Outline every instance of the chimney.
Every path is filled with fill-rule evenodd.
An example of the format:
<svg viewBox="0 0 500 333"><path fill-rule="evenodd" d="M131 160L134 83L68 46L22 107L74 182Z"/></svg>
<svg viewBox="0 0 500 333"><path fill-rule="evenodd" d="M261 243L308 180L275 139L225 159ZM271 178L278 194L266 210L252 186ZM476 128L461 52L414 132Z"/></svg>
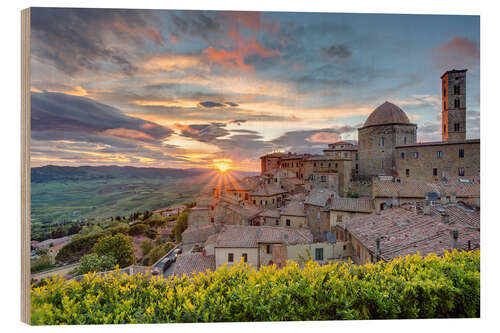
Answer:
<svg viewBox="0 0 500 333"><path fill-rule="evenodd" d="M430 200L426 199L425 201L424 208L424 215L429 215L431 214L430 207Z"/></svg>
<svg viewBox="0 0 500 333"><path fill-rule="evenodd" d="M456 204L455 203L457 202L456 197L456 192L451 192L450 199L450 203Z"/></svg>
<svg viewBox="0 0 500 333"><path fill-rule="evenodd" d="M440 193L441 204L443 205L446 204L446 191L445 193L444 191Z"/></svg>
<svg viewBox="0 0 500 333"><path fill-rule="evenodd" d="M450 231L450 233L452 237L453 241L453 249L456 249L458 247L458 243L459 231L455 229L454 229Z"/></svg>
<svg viewBox="0 0 500 333"><path fill-rule="evenodd" d="M413 203L414 205L414 209L416 214L418 212L417 203L417 201L413 201L415 202Z"/></svg>
<svg viewBox="0 0 500 333"><path fill-rule="evenodd" d="M443 224L447 224L451 223L449 221L449 215L447 214L442 214L441 217L441 221Z"/></svg>
<svg viewBox="0 0 500 333"><path fill-rule="evenodd" d="M378 262L380 254L380 242L381 238L379 235L376 239L376 249L375 258L377 262Z"/></svg>

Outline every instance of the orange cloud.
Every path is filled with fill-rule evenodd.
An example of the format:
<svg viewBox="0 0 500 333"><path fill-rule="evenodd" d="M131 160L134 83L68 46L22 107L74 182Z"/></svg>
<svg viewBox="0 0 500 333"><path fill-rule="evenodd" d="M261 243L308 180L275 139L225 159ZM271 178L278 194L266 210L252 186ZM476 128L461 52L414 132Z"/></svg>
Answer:
<svg viewBox="0 0 500 333"><path fill-rule="evenodd" d="M271 58L282 53L278 50L273 50L267 49L251 35L248 39L239 32L238 28L235 28L228 31L227 35L231 40L232 51L228 51L223 49L217 49L212 46L202 51L212 61L220 64L226 69L241 69L247 71L253 71L254 67L245 63L245 58L251 55L258 55L264 58Z"/></svg>
<svg viewBox="0 0 500 333"><path fill-rule="evenodd" d="M309 142L322 143L327 143L336 142L341 140L341 136L335 133L323 132L319 132L314 134L310 137L306 139L305 140Z"/></svg>
<svg viewBox="0 0 500 333"><path fill-rule="evenodd" d="M230 11L223 14L229 20L228 24L238 24L244 27L249 29L254 32L259 31L265 31L269 33L275 33L279 31L280 27L278 21L266 21L262 16L260 12L240 11Z"/></svg>
<svg viewBox="0 0 500 333"><path fill-rule="evenodd" d="M299 71L303 69L303 68L304 67L299 64L295 64L293 68L294 70Z"/></svg>
<svg viewBox="0 0 500 333"><path fill-rule="evenodd" d="M102 132L100 133L104 135L115 136L130 139L139 139L154 140L154 138L149 135L145 133L140 131L122 128L118 128L114 129L109 129Z"/></svg>
<svg viewBox="0 0 500 333"><path fill-rule="evenodd" d="M124 24L119 21L115 21L113 24L113 27L118 30L129 34L133 36L146 38L152 41L157 45L164 43L164 39L160 32L156 28L148 27L131 27Z"/></svg>

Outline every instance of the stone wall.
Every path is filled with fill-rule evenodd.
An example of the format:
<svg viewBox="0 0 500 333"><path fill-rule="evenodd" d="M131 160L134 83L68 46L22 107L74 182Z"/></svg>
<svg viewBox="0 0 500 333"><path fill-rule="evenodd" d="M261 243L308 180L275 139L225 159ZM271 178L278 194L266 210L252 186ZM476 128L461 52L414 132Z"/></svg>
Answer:
<svg viewBox="0 0 500 333"><path fill-rule="evenodd" d="M388 125L382 125L370 126L358 129L358 134L359 144L358 148L359 162L359 175L369 176L372 175L393 175L395 169L394 152L394 148L399 145L416 143L416 132L417 126L413 124L390 124Z"/></svg>
<svg viewBox="0 0 500 333"><path fill-rule="evenodd" d="M283 227L287 227L286 222L288 220L290 220L290 228L303 228L307 227L306 220L305 216L297 216L285 215L281 215L280 220L280 226Z"/></svg>
<svg viewBox="0 0 500 333"><path fill-rule="evenodd" d="M243 252L247 254L247 263L258 269L258 248L223 248L215 247L215 251L216 265L217 268L226 263L229 267L240 261L243 256ZM233 254L233 262L228 262L228 256L229 252Z"/></svg>
<svg viewBox="0 0 500 333"><path fill-rule="evenodd" d="M444 177L459 177L458 168L464 168L464 177L480 176L480 144L479 140L468 140L460 142L439 144L433 145L427 144L405 147L397 147L396 171L401 179L411 179L429 181L439 181ZM464 158L459 157L459 150L464 149ZM418 153L418 158L415 158L415 153ZM441 158L437 153L441 151ZM437 174L433 175L436 168ZM406 169L409 173L408 177Z"/></svg>

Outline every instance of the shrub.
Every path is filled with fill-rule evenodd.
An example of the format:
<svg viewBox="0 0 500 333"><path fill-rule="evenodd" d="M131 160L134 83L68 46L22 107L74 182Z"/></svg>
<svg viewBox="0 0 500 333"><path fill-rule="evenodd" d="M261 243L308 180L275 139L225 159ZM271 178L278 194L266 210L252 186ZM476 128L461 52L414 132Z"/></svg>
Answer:
<svg viewBox="0 0 500 333"><path fill-rule="evenodd" d="M107 255L100 255L93 253L83 256L80 261L80 264L76 272L76 276L77 275L85 274L91 272L99 272L111 270L115 267L115 258L111 256Z"/></svg>
<svg viewBox="0 0 500 333"><path fill-rule="evenodd" d="M46 285L31 290L31 323L35 325L60 324L148 323L179 322L275 321L361 319L479 317L480 305L480 251L466 252L453 251L442 258L432 255L425 258L416 255L396 259L390 262L359 266L343 262L322 266L310 261L302 269L297 263L289 262L284 268L277 270L275 266L266 266L257 271L241 262L230 268L224 265L214 272L200 273L192 278L185 277L169 279L153 278L148 275L121 275L117 272L101 277L94 274L86 275L81 282L65 281L58 277L51 278Z"/></svg>
<svg viewBox="0 0 500 333"><path fill-rule="evenodd" d="M141 242L140 247L141 247L143 256L145 256L150 252L153 247L153 245L151 241L149 240L145 240Z"/></svg>
<svg viewBox="0 0 500 333"><path fill-rule="evenodd" d="M176 242L176 243L180 243L182 240L182 233L187 229L188 223L187 225L188 214L188 210L185 211L179 215L175 223L174 228L174 234Z"/></svg>
<svg viewBox="0 0 500 333"><path fill-rule="evenodd" d="M132 226L129 231L129 235L136 236L145 234L149 229L149 227L145 224L140 223Z"/></svg>
<svg viewBox="0 0 500 333"><path fill-rule="evenodd" d="M58 262L71 262L78 261L82 256L91 252L92 248L97 242L101 238L105 236L111 234L107 231L104 232L87 236L80 237L76 239L71 239L73 240L61 248L61 249L56 256L55 260Z"/></svg>
<svg viewBox="0 0 500 333"><path fill-rule="evenodd" d="M42 254L38 260L31 265L31 273L35 273L51 269L55 267L55 264L53 264L52 259L49 255L45 254Z"/></svg>
<svg viewBox="0 0 500 333"><path fill-rule="evenodd" d="M175 244L171 242L167 242L167 243L162 244L155 247L149 252L149 263L152 265L167 253L174 247L175 247Z"/></svg>
<svg viewBox="0 0 500 333"><path fill-rule="evenodd" d="M133 244L131 238L122 234L117 234L114 236L106 236L102 238L96 243L91 251L99 255L108 255L114 258L116 264L123 268L134 264L136 260L134 252Z"/></svg>

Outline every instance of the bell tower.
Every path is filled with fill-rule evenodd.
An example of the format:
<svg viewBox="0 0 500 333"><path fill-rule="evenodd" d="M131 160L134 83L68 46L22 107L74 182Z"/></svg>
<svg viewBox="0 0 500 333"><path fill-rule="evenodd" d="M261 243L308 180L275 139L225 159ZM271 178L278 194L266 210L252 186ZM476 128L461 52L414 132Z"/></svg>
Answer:
<svg viewBox="0 0 500 333"><path fill-rule="evenodd" d="M454 69L444 73L441 77L442 83L442 141L462 141L466 139L466 75L467 69L459 70Z"/></svg>

